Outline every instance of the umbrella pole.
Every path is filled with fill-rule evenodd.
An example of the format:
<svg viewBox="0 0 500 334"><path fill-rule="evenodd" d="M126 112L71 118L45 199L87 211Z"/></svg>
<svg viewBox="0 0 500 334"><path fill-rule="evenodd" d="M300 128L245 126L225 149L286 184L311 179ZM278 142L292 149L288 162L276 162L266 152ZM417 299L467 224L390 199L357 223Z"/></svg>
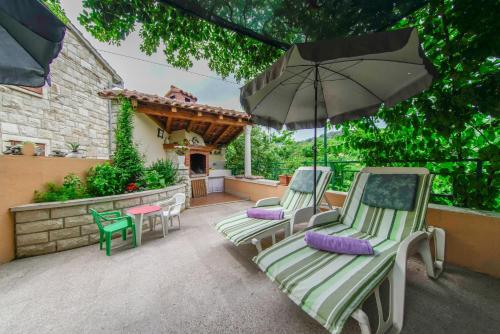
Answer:
<svg viewBox="0 0 500 334"><path fill-rule="evenodd" d="M316 64L315 67L314 93L314 133L313 156L313 185L314 183L313 190L313 214L316 214L317 204L317 178L316 180L317 172L317 116L317 102L318 80L319 75L318 70L318 64Z"/></svg>

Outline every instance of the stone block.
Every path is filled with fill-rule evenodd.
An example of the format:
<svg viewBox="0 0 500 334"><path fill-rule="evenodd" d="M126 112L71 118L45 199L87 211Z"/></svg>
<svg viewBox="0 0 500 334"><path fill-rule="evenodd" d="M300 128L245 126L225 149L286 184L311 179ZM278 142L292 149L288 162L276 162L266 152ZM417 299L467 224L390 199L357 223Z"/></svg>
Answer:
<svg viewBox="0 0 500 334"><path fill-rule="evenodd" d="M63 219L52 219L50 220L35 221L33 222L16 224L16 234L25 234L39 232L52 230L59 229L63 228Z"/></svg>
<svg viewBox="0 0 500 334"><path fill-rule="evenodd" d="M59 240L57 242L57 251L61 251L80 247L85 246L89 244L89 238L86 234L86 236L78 237L69 239Z"/></svg>
<svg viewBox="0 0 500 334"><path fill-rule="evenodd" d="M152 194L154 195L143 196L142 199L142 204L149 204L155 202L157 202L159 199L159 195L157 194Z"/></svg>
<svg viewBox="0 0 500 334"><path fill-rule="evenodd" d="M90 209L93 209L97 211L98 212L109 211L113 210L113 202L101 202L103 203L98 203L92 204L88 206L90 213Z"/></svg>
<svg viewBox="0 0 500 334"><path fill-rule="evenodd" d="M98 233L94 233L89 235L89 244L94 244L99 242L100 234ZM104 248L104 245L103 246Z"/></svg>
<svg viewBox="0 0 500 334"><path fill-rule="evenodd" d="M43 209L45 210L37 210L25 211L17 212L15 213L15 217L16 223L33 222L31 221L45 220L50 218L49 210L47 209Z"/></svg>
<svg viewBox="0 0 500 334"><path fill-rule="evenodd" d="M17 236L17 246L23 246L37 244L41 243L45 243L49 241L48 234L48 232L38 232L40 233L35 233L20 235Z"/></svg>
<svg viewBox="0 0 500 334"><path fill-rule="evenodd" d="M92 215L87 214L87 215L76 216L68 217L64 218L64 227L68 228L78 226L90 224L94 223Z"/></svg>
<svg viewBox="0 0 500 334"><path fill-rule="evenodd" d="M142 198L138 197L136 198L135 198L120 200L114 202L114 205L116 209L127 208L134 207L132 206L137 206L141 204L141 199Z"/></svg>
<svg viewBox="0 0 500 334"><path fill-rule="evenodd" d="M81 235L87 235L89 234L98 232L98 226L95 224L87 224L89 225L85 225L81 226Z"/></svg>
<svg viewBox="0 0 500 334"><path fill-rule="evenodd" d="M16 254L18 258L33 256L47 254L56 252L56 243L54 242L49 242L47 243L38 244L34 245L17 247Z"/></svg>
<svg viewBox="0 0 500 334"><path fill-rule="evenodd" d="M51 217L54 218L66 217L83 215L87 213L87 209L86 205L82 205L78 206L72 206L68 207L56 208L51 209Z"/></svg>
<svg viewBox="0 0 500 334"><path fill-rule="evenodd" d="M77 225L76 227L68 228L61 229L49 232L50 234L50 241L53 241L63 239L67 239L75 237L80 236L80 229Z"/></svg>
<svg viewBox="0 0 500 334"><path fill-rule="evenodd" d="M167 192L163 192L158 194L159 196L159 200L163 200L168 198Z"/></svg>

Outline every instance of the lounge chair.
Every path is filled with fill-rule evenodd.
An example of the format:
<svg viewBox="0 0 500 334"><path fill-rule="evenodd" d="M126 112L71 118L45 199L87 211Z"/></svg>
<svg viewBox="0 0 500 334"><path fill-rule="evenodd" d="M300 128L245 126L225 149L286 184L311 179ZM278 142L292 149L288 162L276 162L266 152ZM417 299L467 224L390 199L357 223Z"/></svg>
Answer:
<svg viewBox="0 0 500 334"><path fill-rule="evenodd" d="M309 188L312 187L312 167L299 167L290 181L290 185L281 199L277 197L265 198L256 202L255 207L274 209L280 208L284 210L284 219L278 220L269 220L248 218L246 212L241 212L226 219L220 222L216 225L216 229L220 232L230 241L237 246L248 243L253 243L259 252L262 250L261 239L271 236L273 245L275 242L275 233L280 230L285 230L285 236L289 236L293 231L293 224L301 222L307 222L313 214L313 191L308 191L301 181L310 180ZM317 167L318 172L317 181L317 203L318 207L328 185L331 175L330 167ZM293 189L305 190L307 191L299 191Z"/></svg>
<svg viewBox="0 0 500 334"><path fill-rule="evenodd" d="M355 178L345 201L343 208L318 214L311 218L308 229L321 233L339 236L348 236L369 240L375 251L375 256L349 255L326 252L308 247L304 240L304 232L293 235L258 254L253 260L295 303L332 333L340 333L348 318L352 317L359 322L362 333L371 333L368 316L363 309L364 302L374 292L378 313L377 333L384 333L390 329L395 332L400 332L403 324L406 264L408 256L419 252L424 262L428 275L436 279L442 271L444 259L444 231L436 228L426 228L425 217L433 176L424 168L364 168ZM388 280L390 287L388 301L389 307L383 308L380 285ZM409 197L411 185L401 185L401 180L405 183L406 178L413 179L414 198ZM432 257L429 243L432 237L436 246L435 261ZM369 178L375 181L388 177L394 177L392 181L368 182ZM401 209L411 201L413 208ZM400 182L394 189L394 182Z"/></svg>

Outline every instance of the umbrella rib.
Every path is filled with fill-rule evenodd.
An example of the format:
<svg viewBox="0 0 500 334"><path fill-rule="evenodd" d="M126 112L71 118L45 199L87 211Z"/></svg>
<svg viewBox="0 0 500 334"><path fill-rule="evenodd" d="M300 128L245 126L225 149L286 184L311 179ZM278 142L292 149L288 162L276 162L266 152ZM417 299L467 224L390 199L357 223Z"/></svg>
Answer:
<svg viewBox="0 0 500 334"><path fill-rule="evenodd" d="M384 102L384 100L382 99L377 95L369 89L359 82L348 76L323 66L319 66L323 69L336 73L349 80L350 80L361 87L369 93L376 98L381 102Z"/></svg>
<svg viewBox="0 0 500 334"><path fill-rule="evenodd" d="M328 119L329 116L328 109L327 105L326 100L324 89L322 84L322 80L320 79L319 78L319 82L320 84L323 97L325 111L326 113L326 118ZM320 73L318 71L318 75L320 78ZM326 128L326 124L325 122L325 126Z"/></svg>
<svg viewBox="0 0 500 334"><path fill-rule="evenodd" d="M396 60L381 59L369 58L361 58L359 59L350 59L338 61L326 62L320 64L325 65L326 65L342 63L356 61L371 61L400 63L413 65L426 66L422 63L419 63L406 61ZM290 65L292 66L288 66L288 68L310 66L312 65Z"/></svg>
<svg viewBox="0 0 500 334"><path fill-rule="evenodd" d="M274 91L277 87L281 85L285 82L303 73L309 69L305 69L297 73L289 78L286 79L282 82L281 82L274 87L259 101L251 111L253 111L266 99L268 95Z"/></svg>
<svg viewBox="0 0 500 334"><path fill-rule="evenodd" d="M308 77L312 71L313 69L311 68L310 72L305 76L303 81L298 85L294 92L292 96L295 96L299 89ZM284 119L284 123L285 123L288 117L290 109L294 99L292 98L288 107L287 112Z"/></svg>

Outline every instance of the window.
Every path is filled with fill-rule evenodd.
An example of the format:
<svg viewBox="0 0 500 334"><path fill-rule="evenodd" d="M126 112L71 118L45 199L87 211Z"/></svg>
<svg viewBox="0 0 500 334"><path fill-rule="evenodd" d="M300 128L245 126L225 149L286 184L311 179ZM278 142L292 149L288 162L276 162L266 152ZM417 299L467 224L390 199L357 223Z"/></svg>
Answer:
<svg viewBox="0 0 500 334"><path fill-rule="evenodd" d="M190 102L192 101L188 98L185 98L185 102Z"/></svg>
<svg viewBox="0 0 500 334"><path fill-rule="evenodd" d="M170 98L170 99L174 99L177 97L175 95L171 95Z"/></svg>

